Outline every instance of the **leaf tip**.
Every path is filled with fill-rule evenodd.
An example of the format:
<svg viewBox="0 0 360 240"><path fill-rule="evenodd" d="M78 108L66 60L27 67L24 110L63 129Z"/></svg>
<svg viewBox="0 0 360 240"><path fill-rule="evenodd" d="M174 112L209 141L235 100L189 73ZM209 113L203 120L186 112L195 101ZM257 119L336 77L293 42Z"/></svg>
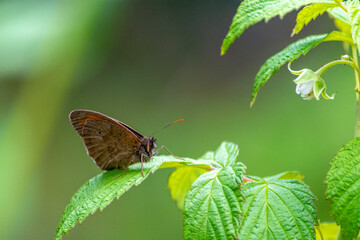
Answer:
<svg viewBox="0 0 360 240"><path fill-rule="evenodd" d="M228 42L227 37L226 36L224 40L223 41L223 42L221 46L221 50L220 48L221 52L221 56L225 55L225 54L227 51L230 45Z"/></svg>
<svg viewBox="0 0 360 240"><path fill-rule="evenodd" d="M55 240L61 240L62 238L62 233L59 231L57 231L55 236Z"/></svg>
<svg viewBox="0 0 360 240"><path fill-rule="evenodd" d="M256 99L256 95L252 96L252 98L250 102L249 108L251 109L252 108L254 104Z"/></svg>

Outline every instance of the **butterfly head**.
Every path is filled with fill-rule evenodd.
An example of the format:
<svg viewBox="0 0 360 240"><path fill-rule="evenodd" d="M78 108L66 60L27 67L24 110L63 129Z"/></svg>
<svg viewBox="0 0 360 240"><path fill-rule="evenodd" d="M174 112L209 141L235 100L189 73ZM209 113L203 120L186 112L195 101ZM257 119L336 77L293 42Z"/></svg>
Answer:
<svg viewBox="0 0 360 240"><path fill-rule="evenodd" d="M142 144L145 149L145 151L149 158L151 158L154 154L156 146L156 139L153 137L145 137L142 142Z"/></svg>

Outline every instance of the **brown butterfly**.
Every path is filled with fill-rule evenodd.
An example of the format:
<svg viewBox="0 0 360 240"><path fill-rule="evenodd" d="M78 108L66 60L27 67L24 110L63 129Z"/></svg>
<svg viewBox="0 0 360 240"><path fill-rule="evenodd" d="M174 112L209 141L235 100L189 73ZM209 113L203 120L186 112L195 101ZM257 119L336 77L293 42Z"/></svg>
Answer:
<svg viewBox="0 0 360 240"><path fill-rule="evenodd" d="M130 165L137 162L141 162L141 172L143 176L143 162L147 162L163 148L164 148L172 155L166 147L162 145L155 153L156 141L154 137L145 137L129 126L115 119L94 111L88 110L73 110L69 116L71 122L77 132L82 138L88 154L94 161L99 168L103 170L121 169L125 169L122 174L124 174ZM182 119L174 122L164 127L166 127L183 120Z"/></svg>

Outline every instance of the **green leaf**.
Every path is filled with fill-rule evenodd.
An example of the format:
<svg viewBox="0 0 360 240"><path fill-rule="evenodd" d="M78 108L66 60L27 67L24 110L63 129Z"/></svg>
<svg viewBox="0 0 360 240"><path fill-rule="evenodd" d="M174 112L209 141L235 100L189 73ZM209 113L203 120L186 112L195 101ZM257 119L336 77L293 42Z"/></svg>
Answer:
<svg viewBox="0 0 360 240"><path fill-rule="evenodd" d="M208 171L214 168L220 167L219 163L213 160L209 159L200 159L196 160L188 158L175 158L171 156L154 156L156 157L152 157L153 161L161 161L162 165L159 167L160 169L167 168L181 167L186 166L200 168ZM141 170L141 165L139 164L134 164L132 169Z"/></svg>
<svg viewBox="0 0 360 240"><path fill-rule="evenodd" d="M323 14L326 10L331 9L338 6L337 4L332 1L328 3L316 3L309 6L305 7L298 13L296 21L296 25L293 30L293 35L299 33L303 28L306 25L312 20L315 20L318 16Z"/></svg>
<svg viewBox="0 0 360 240"><path fill-rule="evenodd" d="M257 94L261 86L263 86L275 73L279 71L280 67L286 63L295 60L303 54L305 55L309 50L315 47L319 44L325 40L328 34L322 34L320 35L313 35L299 40L287 46L286 48L269 58L265 63L260 69L255 78L255 83L254 83L252 96L251 105L252 106L256 99Z"/></svg>
<svg viewBox="0 0 360 240"><path fill-rule="evenodd" d="M227 50L237 37L240 37L244 30L257 23L263 20L267 21L276 16L280 16L281 19L285 14L304 6L313 3L329 2L328 1L314 0L270 0L244 0L240 5L233 19L230 29L225 38L222 45L221 50L221 54L224 55Z"/></svg>
<svg viewBox="0 0 360 240"><path fill-rule="evenodd" d="M185 199L185 198L193 183L200 175L206 172L204 169L195 168L191 167L179 167L173 172L172 172L169 178L168 183L168 187L170 190L171 195L172 199L176 201L178 208L182 211Z"/></svg>
<svg viewBox="0 0 360 240"><path fill-rule="evenodd" d="M330 33L324 41L341 41L349 44L353 44L353 40L351 36L352 35L350 35L346 33L337 31L334 31Z"/></svg>
<svg viewBox="0 0 360 240"><path fill-rule="evenodd" d="M206 169L207 171L216 167L220 167L219 163L213 160L195 160L187 158L183 159L177 159L171 156L154 156L151 161L143 164L143 168L144 178L141 174L141 163L137 163L130 166L126 173L120 177L114 178L121 174L123 170L114 170L101 173L84 184L72 198L70 202L66 208L59 225L56 234L56 239L61 239L61 237L64 233L68 233L70 229L74 227L77 222L82 222L85 218L99 209L102 210L112 202L114 198L118 198L133 186L139 184L146 179L149 174L154 172L159 168L186 166L189 168L194 167L200 169Z"/></svg>
<svg viewBox="0 0 360 240"><path fill-rule="evenodd" d="M347 52L349 51L350 45L354 44L351 34L351 30L349 17L347 13L342 8L338 7L335 8L331 9L327 11L330 17L334 19L334 23L337 28L341 31L343 35L347 39L343 39L343 47L346 53ZM347 3L346 2L343 4L344 3L340 3L344 5L347 7Z"/></svg>
<svg viewBox="0 0 360 240"><path fill-rule="evenodd" d="M232 166L227 166L224 168L211 171L203 174L194 182L185 200L184 211L184 239L234 239L238 232L242 201L243 199L240 190L244 169L244 164L237 163Z"/></svg>
<svg viewBox="0 0 360 240"><path fill-rule="evenodd" d="M350 5L348 7L350 22L352 37L358 48L359 53L360 51L360 10L356 7L354 7Z"/></svg>
<svg viewBox="0 0 360 240"><path fill-rule="evenodd" d="M214 162L214 152L210 151L206 153L199 159L206 160L213 160Z"/></svg>
<svg viewBox="0 0 360 240"><path fill-rule="evenodd" d="M123 170L114 170L101 173L84 184L72 198L70 202L66 208L57 230L56 235L56 239L61 239L62 234L68 233L70 229L74 227L77 222L81 222L89 215L94 213L98 209L102 210L112 202L116 196L118 199L123 193L130 189L133 185L137 185L147 178L149 174L155 172L160 166L163 163L154 161L153 162L144 164L144 178L139 170L133 171L131 165L125 174L115 179L114 178L120 175Z"/></svg>
<svg viewBox="0 0 360 240"><path fill-rule="evenodd" d="M178 167L170 176L168 181L168 185L173 200L175 200L179 209L183 209L185 198L193 183L201 174L205 173L207 169L196 168L192 167L198 165L191 165L191 167ZM224 167L234 162L238 154L238 146L234 144L223 142L216 152L216 154L213 152L208 152L196 161L196 163L200 163L203 160L207 160L216 161Z"/></svg>
<svg viewBox="0 0 360 240"><path fill-rule="evenodd" d="M338 19L334 19L335 26L342 32L350 35L351 38L351 28L349 24L345 22Z"/></svg>
<svg viewBox="0 0 360 240"><path fill-rule="evenodd" d="M238 146L235 144L234 144L227 142L223 142L220 146L216 151L214 155L214 160L224 167L231 165L234 163L238 155L239 151Z"/></svg>
<svg viewBox="0 0 360 240"><path fill-rule="evenodd" d="M310 191L307 185L295 179L282 179L277 176L272 177L245 183L242 188L246 201L244 205L244 213L238 239L247 239L251 240L266 239L315 239L315 232L314 227L317 223L316 212L314 202L315 197Z"/></svg>
<svg viewBox="0 0 360 240"><path fill-rule="evenodd" d="M327 186L326 195L331 201L331 212L335 217L337 224L341 225L341 234L344 239L351 239L358 234L360 226L360 138L356 138L347 143L342 149L340 149L335 157L331 162L331 168L326 178L326 182Z"/></svg>
<svg viewBox="0 0 360 240"><path fill-rule="evenodd" d="M185 199L184 210L184 239L232 239L236 238L240 222L241 207L243 198L240 191L240 186L242 182L245 166L239 162L235 162L238 150L236 145L229 143L223 143L214 154L214 158L222 167L203 174L195 181Z"/></svg>
<svg viewBox="0 0 360 240"><path fill-rule="evenodd" d="M284 179L296 179L302 182L304 181L304 176L297 172L283 172L285 173L281 173L277 175L267 178L273 180Z"/></svg>
<svg viewBox="0 0 360 240"><path fill-rule="evenodd" d="M168 187L170 191L172 199L175 200L179 209L182 210L184 204L185 198L193 183L201 174L205 173L209 169L199 168L195 165L188 167L178 167L169 177L168 183ZM196 163L200 163L201 161L206 160L215 161L214 152L209 151L197 160Z"/></svg>
<svg viewBox="0 0 360 240"><path fill-rule="evenodd" d="M343 32L347 34L351 34L351 30L349 17L347 13L341 8L339 7L338 7L331 9L327 10L328 13L330 17L334 19L335 26L342 32ZM347 6L351 5L345 2L344 4L342 3L340 3L346 6L344 7L349 7Z"/></svg>
<svg viewBox="0 0 360 240"><path fill-rule="evenodd" d="M350 24L350 21L348 15L342 8L338 7L335 8L327 10L328 14L334 18L342 21L346 23Z"/></svg>

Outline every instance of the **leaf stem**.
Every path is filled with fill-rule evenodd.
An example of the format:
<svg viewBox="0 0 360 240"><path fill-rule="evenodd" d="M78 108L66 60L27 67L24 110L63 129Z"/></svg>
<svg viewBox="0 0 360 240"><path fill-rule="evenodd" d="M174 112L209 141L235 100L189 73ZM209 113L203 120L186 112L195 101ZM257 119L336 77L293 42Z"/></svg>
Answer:
<svg viewBox="0 0 360 240"><path fill-rule="evenodd" d="M318 223L320 225L316 226L316 227L320 235L321 239L321 240L325 240L324 239L320 226L321 226L320 220Z"/></svg>
<svg viewBox="0 0 360 240"><path fill-rule="evenodd" d="M360 111L359 107L360 100L359 102L360 84L360 80L359 75L360 75L358 71L355 71L355 86L356 102L356 106L357 116L355 133L355 137L359 137L360 135ZM358 60L357 47L354 45L352 45L352 53L353 61L356 66L358 66Z"/></svg>
<svg viewBox="0 0 360 240"><path fill-rule="evenodd" d="M355 69L353 70L357 73L355 74L358 75L360 74L360 70L356 63L354 62L355 60L354 58L354 61L344 60L336 60L328 63L323 66L316 71L317 74L319 74L319 76L322 76L329 68L339 64L345 64L349 65ZM358 86L358 82L357 80L356 87ZM358 92L358 88L356 89L357 91L355 92Z"/></svg>
<svg viewBox="0 0 360 240"><path fill-rule="evenodd" d="M357 94L356 93L357 106L359 103L359 94L360 86L359 73L358 71L354 71L355 73L355 90ZM358 60L357 49L355 45L352 45L352 53L353 61L356 66L358 66Z"/></svg>
<svg viewBox="0 0 360 240"><path fill-rule="evenodd" d="M337 235L336 240L342 240L341 233L341 226L339 226L338 234Z"/></svg>

